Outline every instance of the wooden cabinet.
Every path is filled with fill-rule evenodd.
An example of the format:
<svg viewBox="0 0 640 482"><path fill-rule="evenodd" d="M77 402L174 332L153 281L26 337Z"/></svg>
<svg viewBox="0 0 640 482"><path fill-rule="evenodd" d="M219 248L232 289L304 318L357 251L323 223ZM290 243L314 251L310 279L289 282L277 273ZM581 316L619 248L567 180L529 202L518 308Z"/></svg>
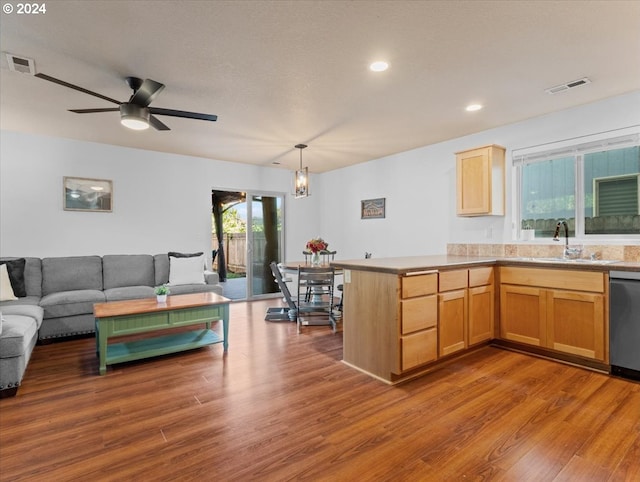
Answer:
<svg viewBox="0 0 640 482"><path fill-rule="evenodd" d="M467 348L467 301L468 269L440 272L439 277L438 311L439 325L439 337L438 352L439 356L445 356L463 350Z"/></svg>
<svg viewBox="0 0 640 482"><path fill-rule="evenodd" d="M456 153L457 205L457 216L504 215L505 195L505 148L497 145L490 145Z"/></svg>
<svg viewBox="0 0 640 482"><path fill-rule="evenodd" d="M606 319L607 274L599 272L510 267L501 267L500 272L501 283L500 292L500 336L504 339L551 349L557 351L600 361L608 362Z"/></svg>
<svg viewBox="0 0 640 482"><path fill-rule="evenodd" d="M481 268L474 268L469 270L468 309L468 346L472 346L476 344L494 339L495 300L494 279L494 271L493 267L483 267Z"/></svg>
<svg viewBox="0 0 640 482"><path fill-rule="evenodd" d="M494 268L490 266L465 269L457 269L442 271L429 271L400 275L382 271L346 269L344 287L345 307L345 319L355 320L343 326L343 362L385 381L395 382L414 376L421 371L429 370L439 358L462 352L469 346L493 338Z"/></svg>
<svg viewBox="0 0 640 482"><path fill-rule="evenodd" d="M521 286L517 285L501 284L500 291L500 336L504 339L536 346L546 346L546 297L543 289L536 287Z"/></svg>
<svg viewBox="0 0 640 482"><path fill-rule="evenodd" d="M598 360L605 361L605 350L604 296L599 294L558 290L550 290L547 295L547 346L555 350Z"/></svg>

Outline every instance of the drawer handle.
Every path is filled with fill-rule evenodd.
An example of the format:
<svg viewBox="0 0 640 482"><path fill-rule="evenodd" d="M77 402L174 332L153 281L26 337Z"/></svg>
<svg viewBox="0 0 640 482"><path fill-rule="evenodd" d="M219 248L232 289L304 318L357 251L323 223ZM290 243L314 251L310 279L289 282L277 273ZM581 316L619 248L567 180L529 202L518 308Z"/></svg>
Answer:
<svg viewBox="0 0 640 482"><path fill-rule="evenodd" d="M429 274L435 274L439 272L436 270L426 270L424 271L418 271L405 273L405 275L406 277L413 276Z"/></svg>

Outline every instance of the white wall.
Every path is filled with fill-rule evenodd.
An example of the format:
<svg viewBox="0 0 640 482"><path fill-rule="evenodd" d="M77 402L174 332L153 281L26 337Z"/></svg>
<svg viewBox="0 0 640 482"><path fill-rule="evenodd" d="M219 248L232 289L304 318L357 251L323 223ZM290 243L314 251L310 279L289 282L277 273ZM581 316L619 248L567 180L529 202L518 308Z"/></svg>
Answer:
<svg viewBox="0 0 640 482"><path fill-rule="evenodd" d="M432 145L327 173L322 176L323 198L323 211L330 215L323 217L322 233L344 259L363 257L366 250L376 257L446 253L446 243L500 243L512 241L512 199L514 192L512 184L511 154L513 150L623 128L640 124L640 91L625 95ZM506 216L469 218L456 216L455 169L455 152L489 144L498 144L507 148L506 171ZM360 220L360 200L380 197L386 198L386 219Z"/></svg>
<svg viewBox="0 0 640 482"><path fill-rule="evenodd" d="M0 137L0 256L52 256L123 253L157 253L171 250L207 252L210 248L210 192L212 188L248 189L290 193L292 172L282 169L261 167L56 138L2 131ZM306 240L318 235L326 239L341 259L362 258L366 250L376 257L446 253L446 243L511 242L512 202L507 202L507 215L499 217L462 218L455 215L455 152L494 142L507 147L507 200L512 199L511 154L512 150L640 124L640 91L622 96L394 155L311 177L311 198L296 200L288 194L285 199L286 259L299 259ZM62 180L63 176L112 179L114 183L114 213L87 213L62 211ZM386 197L386 219L360 220L360 200Z"/></svg>
<svg viewBox="0 0 640 482"><path fill-rule="evenodd" d="M292 173L284 169L268 168L63 139L2 131L0 151L0 256L34 256L38 257L94 254L159 253L172 250L210 252L211 214L211 188L237 188L289 193ZM93 213L64 211L62 207L62 176L112 179L114 188L113 213ZM314 220L305 213L319 203L318 197L294 203L287 196L285 210L290 223L301 226L302 235L316 230L303 227ZM294 237L296 244L303 243Z"/></svg>

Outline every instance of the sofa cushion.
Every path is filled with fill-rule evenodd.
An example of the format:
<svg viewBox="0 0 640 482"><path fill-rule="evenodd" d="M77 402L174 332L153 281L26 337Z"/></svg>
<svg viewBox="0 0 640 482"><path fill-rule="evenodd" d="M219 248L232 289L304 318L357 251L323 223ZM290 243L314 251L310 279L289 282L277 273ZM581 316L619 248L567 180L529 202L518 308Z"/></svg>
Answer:
<svg viewBox="0 0 640 482"><path fill-rule="evenodd" d="M42 294L42 264L40 258L30 257L24 257L25 261L24 275L26 296L34 296L39 298ZM1 257L0 261L9 261L19 259L15 257Z"/></svg>
<svg viewBox="0 0 640 482"><path fill-rule="evenodd" d="M5 358L18 357L24 355L30 343L36 335L38 327L35 320L29 316L13 315L4 315L2 336L0 338L0 358Z"/></svg>
<svg viewBox="0 0 640 482"><path fill-rule="evenodd" d="M16 297L25 297L26 295L25 281L24 274L26 261L25 258L17 258L19 259L7 260L0 260L0 265L6 265L6 266L13 291Z"/></svg>
<svg viewBox="0 0 640 482"><path fill-rule="evenodd" d="M106 301L114 301L147 298L152 298L155 296L154 292L154 288L147 286L129 286L127 287L112 288L104 291Z"/></svg>
<svg viewBox="0 0 640 482"><path fill-rule="evenodd" d="M164 254L158 254L154 255L155 281L154 285L157 286L167 284L169 279L169 257L166 253Z"/></svg>
<svg viewBox="0 0 640 482"><path fill-rule="evenodd" d="M25 257L26 262L24 275L25 277L26 297L35 296L39 297L42 296L42 263L40 258L30 257Z"/></svg>
<svg viewBox="0 0 640 482"><path fill-rule="evenodd" d="M93 313L93 303L105 302L105 296L103 291L93 290L74 290L72 291L65 291L48 294L43 297L40 302L40 306L44 308L45 319Z"/></svg>
<svg viewBox="0 0 640 482"><path fill-rule="evenodd" d="M154 262L153 256L149 255L106 255L102 257L103 273L103 285L105 290L122 287L137 286L154 286L155 279Z"/></svg>
<svg viewBox="0 0 640 482"><path fill-rule="evenodd" d="M2 306L2 316L11 315L27 316L33 318L36 322L38 330L42 323L44 312L43 308L39 306L35 305L12 305L8 306Z"/></svg>
<svg viewBox="0 0 640 482"><path fill-rule="evenodd" d="M204 255L196 257L186 257L178 258L170 256L169 283L170 286L189 284L205 284L204 271Z"/></svg>
<svg viewBox="0 0 640 482"><path fill-rule="evenodd" d="M198 257L204 254L203 252L191 253L171 252L169 252L168 255L170 257L183 258Z"/></svg>
<svg viewBox="0 0 640 482"><path fill-rule="evenodd" d="M15 295L12 287L8 273L7 265L0 265L0 301L10 301L19 299Z"/></svg>
<svg viewBox="0 0 640 482"><path fill-rule="evenodd" d="M43 258L42 262L42 277L43 295L76 290L103 290L102 259L98 256L77 256L75 257Z"/></svg>

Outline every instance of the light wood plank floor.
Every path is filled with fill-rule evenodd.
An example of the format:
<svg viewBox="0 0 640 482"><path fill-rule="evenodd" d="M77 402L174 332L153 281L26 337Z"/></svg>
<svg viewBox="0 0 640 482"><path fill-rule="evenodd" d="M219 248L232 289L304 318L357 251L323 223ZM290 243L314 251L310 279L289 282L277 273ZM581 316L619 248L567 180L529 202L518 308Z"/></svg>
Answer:
<svg viewBox="0 0 640 482"><path fill-rule="evenodd" d="M221 345L159 358L109 367L106 376L99 376L92 337L37 347L17 397L0 401L0 480L85 481L253 480L402 481L640 481L640 384L529 356L488 347L417 380L393 388L341 364L342 337L326 327L309 327L297 336L295 324L264 322L264 311L273 302L233 303L229 352L223 356Z"/></svg>

